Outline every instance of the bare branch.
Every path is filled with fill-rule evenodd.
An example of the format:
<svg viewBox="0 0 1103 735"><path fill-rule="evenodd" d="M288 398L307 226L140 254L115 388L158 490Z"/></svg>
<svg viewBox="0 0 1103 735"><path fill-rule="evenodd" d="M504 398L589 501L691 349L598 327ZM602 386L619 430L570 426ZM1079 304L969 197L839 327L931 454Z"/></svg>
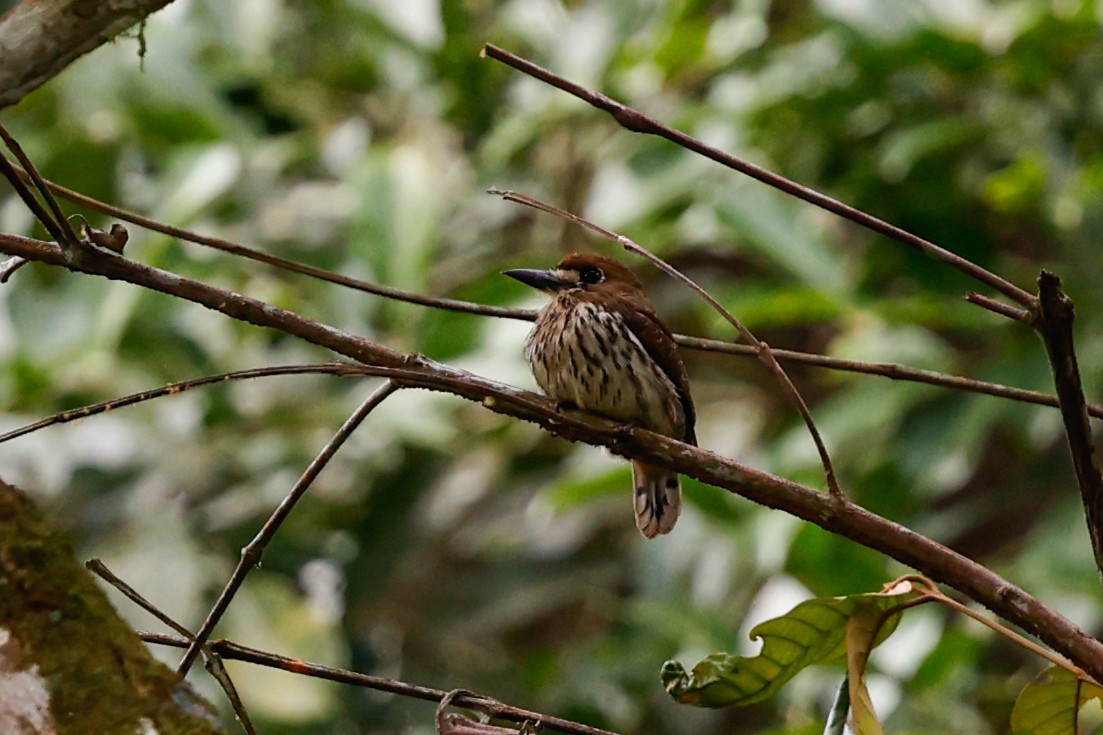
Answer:
<svg viewBox="0 0 1103 735"><path fill-rule="evenodd" d="M84 0L39 0L18 4L0 18L0 38L4 39L0 62L0 108L15 104L27 94L53 77L80 56L110 41L118 35L169 3L172 0L113 0L109 2L88 2Z"/></svg>
<svg viewBox="0 0 1103 735"><path fill-rule="evenodd" d="M965 297L967 301L987 310L1012 320L1024 323L1030 323L1032 316L1031 309L1026 309L1014 307L1006 304L996 299L991 298L975 292L969 291Z"/></svg>
<svg viewBox="0 0 1103 735"><path fill-rule="evenodd" d="M1098 569L1103 572L1103 479L1094 457L1094 443L1075 351L1073 334L1074 308L1071 299L1062 291L1059 278L1043 270L1039 278L1039 306L1034 325L1044 341L1051 365L1076 477L1079 485L1094 556Z"/></svg>
<svg viewBox="0 0 1103 735"><path fill-rule="evenodd" d="M1033 295L978 265L929 241L860 210L793 181L724 152L659 122L602 94L570 81L527 60L491 44L486 44L481 53L530 76L568 93L611 115L618 124L630 131L658 136L809 203L824 209L864 227L945 262L1024 306L1034 304Z"/></svg>
<svg viewBox="0 0 1103 735"><path fill-rule="evenodd" d="M779 360L843 371L882 376L890 379L922 383L957 390L988 395L1032 404L1058 408L1059 404L1056 396L1036 391L993 383L890 363L875 363L849 360L822 355L775 348L771 348L772 353ZM687 336L677 334L676 339L679 345L690 349L756 357L757 351L753 346ZM1103 418L1103 406L1088 403L1088 412L1092 417Z"/></svg>
<svg viewBox="0 0 1103 735"><path fill-rule="evenodd" d="M209 643L211 649L227 660L237 660L308 676L367 688L431 702L441 702L449 692L441 690L299 660L255 649L225 640L219 640ZM539 723L548 728L576 735L618 735L613 732L511 706L490 698L472 694L455 696L452 705L479 710L492 708L496 717L518 723L529 721ZM188 640L174 636L142 632L138 635L149 643L185 648L188 644Z"/></svg>
<svg viewBox="0 0 1103 735"><path fill-rule="evenodd" d="M87 569L98 576L117 590L131 601L169 627L190 640L194 637L187 628L176 621L148 600L127 583L116 575L98 558L93 558L84 563Z"/></svg>
<svg viewBox="0 0 1103 735"><path fill-rule="evenodd" d="M65 243L66 233L38 200L17 173L14 165L0 152L0 171L9 182L18 195L35 217L58 243ZM5 280L23 264L5 264Z"/></svg>
<svg viewBox="0 0 1103 735"><path fill-rule="evenodd" d="M267 547L283 522L320 473L344 443L375 408L384 400L401 387L396 381L388 380L368 397L346 421L312 461L290 492L276 508L257 534L241 551L239 563L185 653L178 667L178 673L186 674L234 597L250 571L259 564Z"/></svg>
<svg viewBox="0 0 1103 735"><path fill-rule="evenodd" d="M1049 662L1064 669L1077 676L1085 676L1084 672L1064 658L1042 647L1014 631L946 595L930 580L924 577L915 575L908 575L895 582L907 580L919 587L919 597L904 605L910 607L930 601L935 601L945 605L978 622Z"/></svg>
<svg viewBox="0 0 1103 735"><path fill-rule="evenodd" d="M192 641L193 637L189 630L148 600L127 583L116 575L99 558L94 558L85 563L86 568L112 586L130 600L187 639ZM207 647L203 649L205 668L221 686L244 729L248 735L256 735L256 730L232 680L225 668L219 655Z"/></svg>
<svg viewBox="0 0 1103 735"><path fill-rule="evenodd" d="M275 376L309 374L327 374L343 376L364 374L359 366L351 363L334 362L309 365L277 366L236 371L168 384L156 389L135 393L108 401L62 412L0 435L0 444L50 426L79 420L94 415L168 395L173 395L199 387L224 382Z"/></svg>
<svg viewBox="0 0 1103 735"><path fill-rule="evenodd" d="M45 188L63 198L97 212L179 239L267 265L360 291L400 301L457 312L531 321L535 316L532 311L478 304L460 300L427 296L354 278L303 263L279 257L220 238L208 236L160 222L133 212L95 199L44 179ZM30 178L25 171L12 167L20 177Z"/></svg>

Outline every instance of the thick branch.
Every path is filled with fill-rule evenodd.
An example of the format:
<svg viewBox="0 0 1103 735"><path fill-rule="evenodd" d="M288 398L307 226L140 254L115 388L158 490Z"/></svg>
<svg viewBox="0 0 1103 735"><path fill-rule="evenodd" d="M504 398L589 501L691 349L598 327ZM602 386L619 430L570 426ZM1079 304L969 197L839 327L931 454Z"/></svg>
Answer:
<svg viewBox="0 0 1103 735"><path fill-rule="evenodd" d="M833 498L788 480L737 463L725 457L650 432L634 430L585 415L567 416L557 413L552 403L542 396L502 384L414 355L407 355L268 304L132 261L108 251L91 251L70 269L128 282L191 301L252 324L277 329L369 365L364 372L394 379L400 385L447 392L478 402L497 413L532 422L566 439L608 447L616 453L641 458L732 492L766 506L779 509L883 553L964 594L1035 636L1080 666L1099 681L1103 681L1103 645L1032 596L981 565L928 538L844 500ZM58 245L11 235L0 235L0 251L63 267L64 259Z"/></svg>
<svg viewBox="0 0 1103 735"><path fill-rule="evenodd" d="M1073 334L1074 304L1060 288L1060 278L1044 270L1039 278L1039 306L1034 324L1044 341L1054 375L1056 389L1073 463L1085 510L1087 524L1097 566L1103 573L1103 520L1100 516L1103 505L1103 478L1095 461L1091 427L1075 352Z"/></svg>
<svg viewBox="0 0 1103 735"><path fill-rule="evenodd" d="M106 43L172 1L170 0L100 0L92 3L87 0L25 0L0 18L0 108L12 105L57 74L80 56Z"/></svg>

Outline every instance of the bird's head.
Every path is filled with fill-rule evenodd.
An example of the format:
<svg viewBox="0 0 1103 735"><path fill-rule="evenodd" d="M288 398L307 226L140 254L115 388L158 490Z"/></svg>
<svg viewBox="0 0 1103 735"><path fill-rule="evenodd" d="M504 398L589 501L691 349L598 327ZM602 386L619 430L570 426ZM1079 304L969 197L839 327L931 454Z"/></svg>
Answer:
<svg viewBox="0 0 1103 735"><path fill-rule="evenodd" d="M643 293L642 284L631 270L617 261L594 253L574 253L564 258L552 269L545 270L533 269L517 269L505 271L504 274L530 286L551 294L578 289L599 293Z"/></svg>

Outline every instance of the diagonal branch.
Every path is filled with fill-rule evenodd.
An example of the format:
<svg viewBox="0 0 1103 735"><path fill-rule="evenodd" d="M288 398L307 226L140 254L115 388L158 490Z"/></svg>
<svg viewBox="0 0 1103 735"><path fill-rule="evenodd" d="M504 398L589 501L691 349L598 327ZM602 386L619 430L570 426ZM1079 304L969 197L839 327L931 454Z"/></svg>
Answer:
<svg viewBox="0 0 1103 735"><path fill-rule="evenodd" d="M7 178L18 195L35 217L43 226L54 240L60 244L66 242L66 233L54 218L43 206L24 182L16 173L16 168L3 153L0 153L0 172Z"/></svg>
<svg viewBox="0 0 1103 735"><path fill-rule="evenodd" d="M104 214L168 236L281 269L356 290L400 301L457 312L526 320L530 321L535 317L532 311L473 303L461 300L428 296L388 286L377 284L274 255L221 238L204 235L182 228L172 226L88 196L50 181L43 179L43 189L74 203ZM26 171L13 166L13 175L25 181L31 179Z"/></svg>
<svg viewBox="0 0 1103 735"><path fill-rule="evenodd" d="M187 649L178 667L178 671L182 676L187 673L251 570L259 564L267 547L283 522L320 473L344 443L374 409L401 386L392 380L388 380L368 397L346 421L312 461L290 492L276 508L253 539L242 549L239 561L230 578Z"/></svg>
<svg viewBox="0 0 1103 735"><path fill-rule="evenodd" d="M145 598L127 583L116 575L99 558L94 558L85 563L86 568L111 585L130 600L188 640L192 640L193 636L188 629ZM248 735L256 735L256 730L233 681L224 667L221 657L207 646L203 650L205 668L220 685L227 696L236 715Z"/></svg>
<svg viewBox="0 0 1103 735"><path fill-rule="evenodd" d="M1103 478L1095 461L1092 434L1075 351L1073 335L1074 307L1070 298L1062 291L1059 277L1044 270L1039 278L1039 306L1033 323L1044 342L1054 375L1055 384L1075 472L1083 503L1094 556L1098 569L1103 572Z"/></svg>
<svg viewBox="0 0 1103 735"><path fill-rule="evenodd" d="M547 431L567 439L609 448L616 453L647 461L790 514L883 553L956 590L1034 635L1103 682L1103 644L1020 588L980 564L928 538L845 500L840 501L816 490L736 462L713 453L646 431L629 429L592 416L565 417L543 396L492 381L420 356L406 354L252 298L128 260L110 251L93 250L77 264L67 265L57 244L11 235L0 235L0 252L140 286L197 303L235 319L286 333L363 363L365 373L395 380L402 386L441 391L477 402L493 412L538 424Z"/></svg>
<svg viewBox="0 0 1103 735"><path fill-rule="evenodd" d="M658 136L784 192L949 264L960 271L989 286L1019 304L1030 306L1036 302L1033 295L978 265L929 241L840 201L708 145L693 137L665 125L628 106L562 77L527 60L491 44L486 44L481 53L578 98L598 109L608 112L620 126L630 131Z"/></svg>
<svg viewBox="0 0 1103 735"><path fill-rule="evenodd" d="M28 175L49 209L50 216L37 211L35 213L59 243L64 247L78 247L79 239L68 220L50 191L45 185L44 180L21 146L11 135L4 126L0 125L0 138L19 162ZM5 162L5 174L9 176L14 167ZM50 219L56 231L50 227ZM26 203L27 198L21 193Z"/></svg>

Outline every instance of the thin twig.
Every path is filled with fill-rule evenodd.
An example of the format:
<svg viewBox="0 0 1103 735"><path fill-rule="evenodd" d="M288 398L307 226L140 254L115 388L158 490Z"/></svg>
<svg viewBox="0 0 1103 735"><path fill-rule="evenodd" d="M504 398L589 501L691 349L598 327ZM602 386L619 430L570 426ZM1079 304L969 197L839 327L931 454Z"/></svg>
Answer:
<svg viewBox="0 0 1103 735"><path fill-rule="evenodd" d="M978 265L929 241L856 208L715 148L655 120L602 94L570 81L523 58L488 43L482 53L519 71L570 94L611 115L618 124L630 131L658 136L809 203L824 209L866 228L941 260L1025 306L1034 304L1033 295Z"/></svg>
<svg viewBox="0 0 1103 735"><path fill-rule="evenodd" d="M62 247L66 236L60 226L43 206L26 185L14 166L3 153L0 153L0 172L8 181L27 207L55 241ZM6 269L5 280L20 267L21 263L8 264Z"/></svg>
<svg viewBox="0 0 1103 735"><path fill-rule="evenodd" d="M917 598L901 606L910 607L930 601L941 603L978 622L1035 654L1081 678L1090 678L1083 669L1079 668L1063 657L1043 647L1001 624L977 612L942 592L933 581L921 575L907 575L894 582L908 581L920 587Z"/></svg>
<svg viewBox="0 0 1103 735"><path fill-rule="evenodd" d="M293 673L386 692L406 697L439 703L449 692L442 690L309 662L278 655L224 640L209 643L211 649L227 660L237 660ZM618 735L613 732L501 703L494 707L495 716L505 720L521 723L528 721L538 722L545 727L576 735ZM146 642L180 648L188 647L188 640L169 635L140 632L140 637ZM456 706L477 709L486 708L488 702L498 702L490 698L477 695L456 696L453 702Z"/></svg>
<svg viewBox="0 0 1103 735"><path fill-rule="evenodd" d="M28 174L50 210L60 234L59 244L66 250L71 250L80 246L80 241L68 220L50 191L45 185L44 179L20 145L10 134L4 126L0 124L0 137ZM37 213L43 225L49 229L48 223L39 212Z"/></svg>
<svg viewBox="0 0 1103 735"><path fill-rule="evenodd" d="M461 300L427 296L354 278L313 266L273 255L220 238L208 236L166 224L90 197L50 181L43 181L45 188L68 200L104 214L162 234L281 269L364 292L400 301L462 313L470 313L496 317L532 320L535 314L530 311L472 303ZM15 169L16 174L26 178L26 171Z"/></svg>
<svg viewBox="0 0 1103 735"><path fill-rule="evenodd" d="M11 257L0 263L0 284L6 283L15 273L29 262L21 257Z"/></svg>
<svg viewBox="0 0 1103 735"><path fill-rule="evenodd" d="M62 412L0 435L0 444L47 427L79 420L84 418L168 395L175 395L198 387L225 382L274 376L312 374L326 374L342 376L364 375L358 364L345 362L333 362L316 364L279 366L233 371L195 379L171 383L158 388L128 395L108 401Z"/></svg>
<svg viewBox="0 0 1103 735"><path fill-rule="evenodd" d="M221 656L205 647L203 652L204 662L204 667L213 678L217 681L229 700L237 718L248 735L258 735L255 728L233 681L225 667Z"/></svg>
<svg viewBox="0 0 1103 735"><path fill-rule="evenodd" d="M966 301L992 312L1010 319L1024 323L1030 323L1032 316L1032 310L1011 306L1000 301L976 292L970 291L965 296Z"/></svg>
<svg viewBox="0 0 1103 735"><path fill-rule="evenodd" d="M116 575L98 558L92 558L85 562L85 567L116 589L128 599L180 634L190 639L193 637L190 631L148 600L127 583Z"/></svg>
<svg viewBox="0 0 1103 735"><path fill-rule="evenodd" d="M505 200L521 204L562 218L614 241L629 251L645 258L669 276L683 283L698 295L735 328L746 341L750 342L760 360L768 367L800 414L806 425L817 449L824 471L829 491L834 498L845 498L844 493L838 483L828 451L806 403L795 386L773 356L770 347L759 339L713 296L691 279L628 237L609 230L586 219L531 197L511 191L505 191L492 187L489 191Z"/></svg>
<svg viewBox="0 0 1103 735"><path fill-rule="evenodd" d="M1079 486L1096 565L1103 573L1103 478L1094 456L1094 442L1074 346L1073 325L1075 315L1072 301L1061 289L1060 278L1044 270L1039 277L1039 306L1034 326L1043 339L1052 370L1076 478Z"/></svg>
<svg viewBox="0 0 1103 735"><path fill-rule="evenodd" d="M290 492L276 508L257 534L241 551L239 563L188 648L178 667L178 672L183 675L189 670L201 648L206 642L248 574L260 562L264 552L284 520L338 450L371 412L385 399L402 386L392 380L387 380L370 395L345 422L309 465Z"/></svg>
<svg viewBox="0 0 1103 735"><path fill-rule="evenodd" d="M822 355L775 348L770 349L778 360L842 371L881 376L891 379L922 383L961 391L981 394L1055 408L1060 407L1056 396L1041 392L905 366L893 363L875 363L849 360ZM680 346L696 350L745 356L756 356L758 351L752 346L682 335L677 335L676 340ZM1103 406L1089 403L1088 411L1091 416L1103 419Z"/></svg>
<svg viewBox="0 0 1103 735"><path fill-rule="evenodd" d="M194 638L190 631L135 590L131 586L116 575L99 558L93 558L85 563L86 568L114 587L127 598L190 641ZM236 715L248 735L256 735L255 728L234 683L223 665L220 655L210 650L209 646L204 646L203 652L205 668L219 684L227 696Z"/></svg>

